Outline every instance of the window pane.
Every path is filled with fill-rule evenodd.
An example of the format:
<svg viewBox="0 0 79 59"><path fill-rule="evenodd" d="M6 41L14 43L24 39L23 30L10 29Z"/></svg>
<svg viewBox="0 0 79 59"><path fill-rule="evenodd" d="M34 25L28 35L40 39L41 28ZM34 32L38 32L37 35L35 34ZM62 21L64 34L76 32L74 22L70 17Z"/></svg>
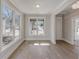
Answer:
<svg viewBox="0 0 79 59"><path fill-rule="evenodd" d="M12 41L13 35L13 16L12 9L11 11L8 7L4 6L3 9L3 38L2 42L3 40L3 45L5 45Z"/></svg>
<svg viewBox="0 0 79 59"><path fill-rule="evenodd" d="M38 35L44 35L44 19L38 19Z"/></svg>
<svg viewBox="0 0 79 59"><path fill-rule="evenodd" d="M30 19L30 23L31 33L33 35L37 35L37 23L36 19Z"/></svg>
<svg viewBox="0 0 79 59"><path fill-rule="evenodd" d="M16 15L15 16L15 38L18 38L19 40L20 34L20 16Z"/></svg>

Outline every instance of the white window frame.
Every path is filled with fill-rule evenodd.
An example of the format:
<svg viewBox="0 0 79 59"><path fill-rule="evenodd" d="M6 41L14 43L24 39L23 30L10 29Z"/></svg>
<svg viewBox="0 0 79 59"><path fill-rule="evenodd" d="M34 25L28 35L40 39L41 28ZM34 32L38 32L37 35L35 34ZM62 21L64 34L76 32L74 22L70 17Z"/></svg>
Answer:
<svg viewBox="0 0 79 59"><path fill-rule="evenodd" d="M14 19L13 23L14 21L13 25L14 23L13 27L15 28L13 28L14 32L14 39L16 40L18 39L15 39L15 29L16 31L15 26L15 22L16 18L15 20L16 16L16 15L20 17L19 21L20 19L19 23L20 21L19 28L19 38L20 40L21 32L21 15L17 12L14 11L13 13L14 13L13 17Z"/></svg>
<svg viewBox="0 0 79 59"><path fill-rule="evenodd" d="M45 33L45 28L46 24L45 26L46 17L45 16L43 17L28 17L28 24L29 32L29 36L45 36L46 32ZM36 19L37 22L39 18L42 19L44 19L44 34L42 35L38 35L38 31L37 30L37 35L33 35L31 34L30 23L30 19Z"/></svg>
<svg viewBox="0 0 79 59"><path fill-rule="evenodd" d="M22 26L21 21L21 17L22 15L17 11L13 9L8 5L7 5L8 4L4 1L2 1L1 9L2 13L1 11L1 20L0 21L1 21L0 25L1 24L0 26L1 28L0 27L1 31L0 37L1 35L0 39L1 43L0 41L0 46L3 47L3 35L2 31L3 29L2 25L3 21L2 16L3 18L2 12L3 12L2 9L4 5L5 5L11 10L12 10L13 16L13 25L12 23L13 29L13 39L12 37L13 41L12 42L15 40L19 40L17 39L15 39L15 16L18 15L19 17L20 15L20 23L19 28L20 26L19 35L19 39L22 39L21 38L21 24ZM5 2L6 4L3 3ZM11 43L11 42L10 41L10 43ZM8 44L7 43L7 45L8 45ZM4 46L5 46L5 45L4 44ZM15 14L16 14L16 15L15 15Z"/></svg>

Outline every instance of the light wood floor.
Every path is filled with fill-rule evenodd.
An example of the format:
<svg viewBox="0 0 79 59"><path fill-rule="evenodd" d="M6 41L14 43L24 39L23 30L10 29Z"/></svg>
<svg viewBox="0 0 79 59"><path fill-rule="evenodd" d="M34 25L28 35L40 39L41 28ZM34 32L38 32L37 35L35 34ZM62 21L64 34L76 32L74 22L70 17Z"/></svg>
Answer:
<svg viewBox="0 0 79 59"><path fill-rule="evenodd" d="M45 42L31 41L33 42L28 41L30 42L25 42L13 53L9 59L78 59L79 53L78 55L79 51L79 47L75 47L70 45L67 43L63 41L57 41L57 43L58 44L54 45L47 41ZM49 43L51 45L46 44L48 45L44 45L45 43ZM40 43L40 45L36 44L39 43ZM34 43L35 43L35 44L34 45Z"/></svg>

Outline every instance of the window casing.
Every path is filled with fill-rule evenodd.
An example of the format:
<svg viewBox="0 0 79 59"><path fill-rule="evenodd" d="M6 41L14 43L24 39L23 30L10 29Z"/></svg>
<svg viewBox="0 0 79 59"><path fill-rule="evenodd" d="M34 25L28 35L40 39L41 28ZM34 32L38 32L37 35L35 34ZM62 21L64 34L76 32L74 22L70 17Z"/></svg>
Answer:
<svg viewBox="0 0 79 59"><path fill-rule="evenodd" d="M34 18L30 18L29 25L30 25L29 28L30 32L29 30L31 36L41 36L45 35L45 29L44 31L45 23L44 25L45 18L43 17L44 18L38 17Z"/></svg>

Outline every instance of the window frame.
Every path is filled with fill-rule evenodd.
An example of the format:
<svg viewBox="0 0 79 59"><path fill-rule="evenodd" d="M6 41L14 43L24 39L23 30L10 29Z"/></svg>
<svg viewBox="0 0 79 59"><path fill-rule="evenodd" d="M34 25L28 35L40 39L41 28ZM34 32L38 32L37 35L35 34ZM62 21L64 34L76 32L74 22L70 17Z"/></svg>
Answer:
<svg viewBox="0 0 79 59"><path fill-rule="evenodd" d="M45 32L45 26L46 26L45 21L46 21L46 17L44 16L44 17L28 17L28 26L29 26L28 30L29 30L29 33L28 34L29 34L29 36L45 36L46 32ZM31 28L30 28L30 19L36 19L36 21L38 21L38 19L44 19L44 27L43 28L44 29L44 34L43 35L38 35L38 28L37 28L37 35L33 35L31 34ZM37 27L38 27L38 26Z"/></svg>
<svg viewBox="0 0 79 59"><path fill-rule="evenodd" d="M16 16L19 17L19 38L20 40L21 32L21 16L18 12L14 11L14 17L13 15L14 19L14 24L13 22L14 26L14 39L17 40L16 37L15 33L16 29L16 21L15 23L16 19Z"/></svg>

